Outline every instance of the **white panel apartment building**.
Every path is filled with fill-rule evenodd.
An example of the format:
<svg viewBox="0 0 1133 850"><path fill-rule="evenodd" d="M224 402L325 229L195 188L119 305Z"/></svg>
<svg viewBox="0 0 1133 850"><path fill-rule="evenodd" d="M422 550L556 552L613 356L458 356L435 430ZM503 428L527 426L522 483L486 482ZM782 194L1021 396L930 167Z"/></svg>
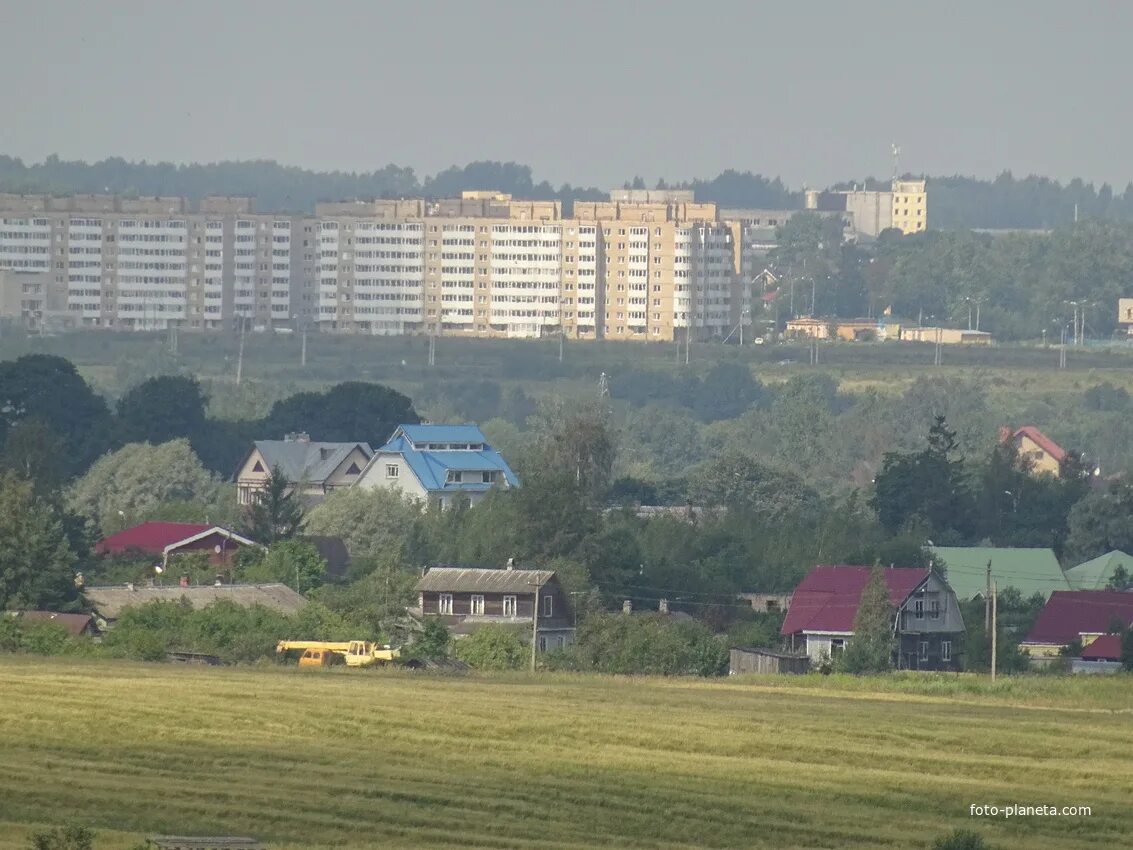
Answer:
<svg viewBox="0 0 1133 850"><path fill-rule="evenodd" d="M715 205L694 203L689 192L615 192L608 202L576 203L574 218L563 219L558 201L519 201L491 192L469 192L459 199L428 202L420 199L320 204L312 218L253 214L248 198L205 198L193 209L181 198L128 199L109 196L52 197L0 195L0 269L46 273L61 295L73 325L121 330L158 330L174 326L192 330L310 326L326 332L389 335L432 333L445 336L532 338L563 335L568 338L655 341L726 336L742 314L733 228L717 221Z"/></svg>

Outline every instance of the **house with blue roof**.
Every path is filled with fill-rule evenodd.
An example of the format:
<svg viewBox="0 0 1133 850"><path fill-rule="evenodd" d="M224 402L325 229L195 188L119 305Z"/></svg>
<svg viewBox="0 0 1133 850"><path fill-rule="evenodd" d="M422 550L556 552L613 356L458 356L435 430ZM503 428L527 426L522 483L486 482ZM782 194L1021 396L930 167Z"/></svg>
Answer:
<svg viewBox="0 0 1133 850"><path fill-rule="evenodd" d="M449 506L458 495L463 494L475 505L492 487L517 487L521 483L500 453L493 448L477 425L420 424L399 426L385 444L376 450L355 485L365 488L387 487L422 501L437 502L443 507Z"/></svg>

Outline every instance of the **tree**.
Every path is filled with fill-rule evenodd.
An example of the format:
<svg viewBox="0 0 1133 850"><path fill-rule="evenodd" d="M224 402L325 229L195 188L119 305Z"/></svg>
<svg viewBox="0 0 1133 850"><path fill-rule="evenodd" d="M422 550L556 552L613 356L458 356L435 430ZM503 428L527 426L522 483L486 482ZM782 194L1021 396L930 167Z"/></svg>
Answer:
<svg viewBox="0 0 1133 850"><path fill-rule="evenodd" d="M292 538L303 524L304 512L298 493L279 467L274 466L264 484L264 488L256 494L251 503L247 506L243 520L243 530L252 540L269 546L277 541Z"/></svg>
<svg viewBox="0 0 1133 850"><path fill-rule="evenodd" d="M1113 550L1130 551L1133 547L1133 484L1125 480L1116 480L1108 483L1104 489L1090 492L1071 508L1067 521L1066 558L1072 562L1081 562Z"/></svg>
<svg viewBox="0 0 1133 850"><path fill-rule="evenodd" d="M610 482L616 454L616 443L608 407L604 400L568 403L559 399L542 404L535 419L537 465L541 473L572 479L589 503L594 504L604 499Z"/></svg>
<svg viewBox="0 0 1133 850"><path fill-rule="evenodd" d="M11 470L35 485L37 493L45 496L56 492L65 480L67 447L45 422L34 417L20 421L10 428L0 456L0 467Z"/></svg>
<svg viewBox="0 0 1133 850"><path fill-rule="evenodd" d="M93 391L79 375L73 364L60 357L36 354L23 356L15 360L0 363L0 440L6 444L12 429L20 422L35 420L45 424L68 447L62 458L63 474L71 477L85 470L111 442L111 417L105 401Z"/></svg>
<svg viewBox="0 0 1133 850"><path fill-rule="evenodd" d="M344 542L352 558L381 557L401 558L413 532L414 526L422 516L422 505L389 488L377 487L372 489L352 488L331 492L321 504L312 509L306 518L305 529L308 534L340 537Z"/></svg>
<svg viewBox="0 0 1133 850"><path fill-rule="evenodd" d="M79 595L74 582L74 569L78 556L71 546L57 509L35 495L33 486L9 472L0 476L0 610L31 608L63 610L74 605Z"/></svg>
<svg viewBox="0 0 1133 850"><path fill-rule="evenodd" d="M851 673L878 673L890 670L892 663L892 656L896 646L893 634L894 620L896 610L890 599L883 568L877 567L872 570L868 581L863 591L853 625L853 634L840 660L840 668Z"/></svg>
<svg viewBox="0 0 1133 850"><path fill-rule="evenodd" d="M920 520L937 534L952 529L963 535L968 529L970 496L964 476L963 459L957 455L956 433L949 429L944 416L937 416L930 430L926 447L917 453L887 453L875 481L875 493L871 503L877 511L882 525L893 534L907 527L910 521Z"/></svg>
<svg viewBox="0 0 1133 850"><path fill-rule="evenodd" d="M130 444L98 460L70 490L67 499L69 508L93 521L104 534L110 534L134 523L141 522L160 511L163 505L174 502L199 504L202 515L219 500L220 484L202 466L186 439L178 439L159 445L140 443Z"/></svg>
<svg viewBox="0 0 1133 850"><path fill-rule="evenodd" d="M117 403L117 429L126 442L145 442L160 444L182 437L193 440L201 434L206 424L206 399L197 380L191 377L166 375L146 380L129 390Z"/></svg>
<svg viewBox="0 0 1133 850"><path fill-rule="evenodd" d="M1133 587L1133 578L1123 565L1118 564L1114 569L1110 579L1107 584L1108 589L1124 591Z"/></svg>
<svg viewBox="0 0 1133 850"><path fill-rule="evenodd" d="M383 445L399 424L417 424L421 420L414 410L410 399L399 392L378 384L362 382L346 382L335 385L323 393L305 392L296 394L274 404L262 424L262 431L278 439L290 432L305 432L315 441L344 441L363 440L375 447Z"/></svg>
<svg viewBox="0 0 1133 850"><path fill-rule="evenodd" d="M455 654L472 668L482 670L513 670L522 668L529 655L530 647L514 628L499 624L488 624L478 629L469 636L460 640L455 643Z"/></svg>
<svg viewBox="0 0 1133 850"><path fill-rule="evenodd" d="M411 646L411 654L419 658L433 660L439 660L447 657L450 641L450 636L447 627L436 617L427 617L423 629Z"/></svg>
<svg viewBox="0 0 1133 850"><path fill-rule="evenodd" d="M1127 671L1133 671L1133 628L1129 628L1123 632L1121 642L1121 658L1122 668Z"/></svg>
<svg viewBox="0 0 1133 850"><path fill-rule="evenodd" d="M283 540L276 541L262 558L245 568L241 577L248 582L279 582L287 584L300 593L312 590L322 584L326 574L327 564L312 544L297 540Z"/></svg>
<svg viewBox="0 0 1133 850"><path fill-rule="evenodd" d="M818 513L820 505L818 494L793 475L772 469L737 451L728 451L707 464L694 476L690 489L691 495L698 503L723 506L770 523L781 522L789 518L812 517Z"/></svg>

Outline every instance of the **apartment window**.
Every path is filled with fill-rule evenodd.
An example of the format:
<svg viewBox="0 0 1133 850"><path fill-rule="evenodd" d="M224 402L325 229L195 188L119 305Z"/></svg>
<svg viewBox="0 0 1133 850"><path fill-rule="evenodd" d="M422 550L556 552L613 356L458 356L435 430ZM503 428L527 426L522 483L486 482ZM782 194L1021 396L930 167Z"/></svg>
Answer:
<svg viewBox="0 0 1133 850"><path fill-rule="evenodd" d="M952 645L951 640L941 640L941 661L947 662L951 660L951 647Z"/></svg>
<svg viewBox="0 0 1133 850"><path fill-rule="evenodd" d="M920 661L927 661L929 657L929 645L928 641L919 641L919 654L918 656Z"/></svg>
<svg viewBox="0 0 1133 850"><path fill-rule="evenodd" d="M513 617L517 616L517 597L513 595L505 595L503 598L503 615L506 617Z"/></svg>
<svg viewBox="0 0 1133 850"><path fill-rule="evenodd" d="M438 613L451 615L453 612L453 597L451 593L441 593L438 598Z"/></svg>
<svg viewBox="0 0 1133 850"><path fill-rule="evenodd" d="M914 602L914 617L921 620L924 616L924 599L916 599Z"/></svg>
<svg viewBox="0 0 1133 850"><path fill-rule="evenodd" d="M470 610L471 614L476 615L480 615L484 614L484 595L472 595L471 597Z"/></svg>
<svg viewBox="0 0 1133 850"><path fill-rule="evenodd" d="M930 616L933 619L939 619L941 611L940 600L933 600L932 602Z"/></svg>
<svg viewBox="0 0 1133 850"><path fill-rule="evenodd" d="M542 616L547 617L551 617L553 613L553 597L549 595L545 595L543 598L543 609Z"/></svg>
<svg viewBox="0 0 1133 850"><path fill-rule="evenodd" d="M396 464L386 464L386 472L387 478L399 478L399 466Z"/></svg>

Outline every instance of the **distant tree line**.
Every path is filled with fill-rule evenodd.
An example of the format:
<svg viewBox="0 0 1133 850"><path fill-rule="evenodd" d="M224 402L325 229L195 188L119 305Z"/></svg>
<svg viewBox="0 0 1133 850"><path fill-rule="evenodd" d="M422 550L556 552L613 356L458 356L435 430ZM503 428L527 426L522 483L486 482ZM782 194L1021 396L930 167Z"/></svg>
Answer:
<svg viewBox="0 0 1133 850"><path fill-rule="evenodd" d="M409 197L454 197L464 190L495 189L522 198L562 201L568 210L574 201L605 199L607 187L587 187L536 181L529 166L511 162L479 161L446 169L431 176L419 176L412 168L390 164L369 172L315 171L264 160L178 165L166 162L132 162L116 157L93 162L63 160L53 155L36 164L0 155L0 192L73 194L109 192L140 196L171 195L198 199L207 195L254 196L261 211L311 212L317 202L362 198ZM1071 224L1077 216L1133 220L1133 183L1117 194L1107 183L1099 187L1076 178L1065 184L1041 176L1016 178L1007 170L991 181L956 175L930 178L929 222L933 228L1051 228ZM729 169L714 177L679 181L656 180L653 188L693 189L698 199L732 208L801 209L804 193L786 187L780 179ZM855 185L886 189L888 182L870 178ZM650 188L642 177L626 180L625 188Z"/></svg>

